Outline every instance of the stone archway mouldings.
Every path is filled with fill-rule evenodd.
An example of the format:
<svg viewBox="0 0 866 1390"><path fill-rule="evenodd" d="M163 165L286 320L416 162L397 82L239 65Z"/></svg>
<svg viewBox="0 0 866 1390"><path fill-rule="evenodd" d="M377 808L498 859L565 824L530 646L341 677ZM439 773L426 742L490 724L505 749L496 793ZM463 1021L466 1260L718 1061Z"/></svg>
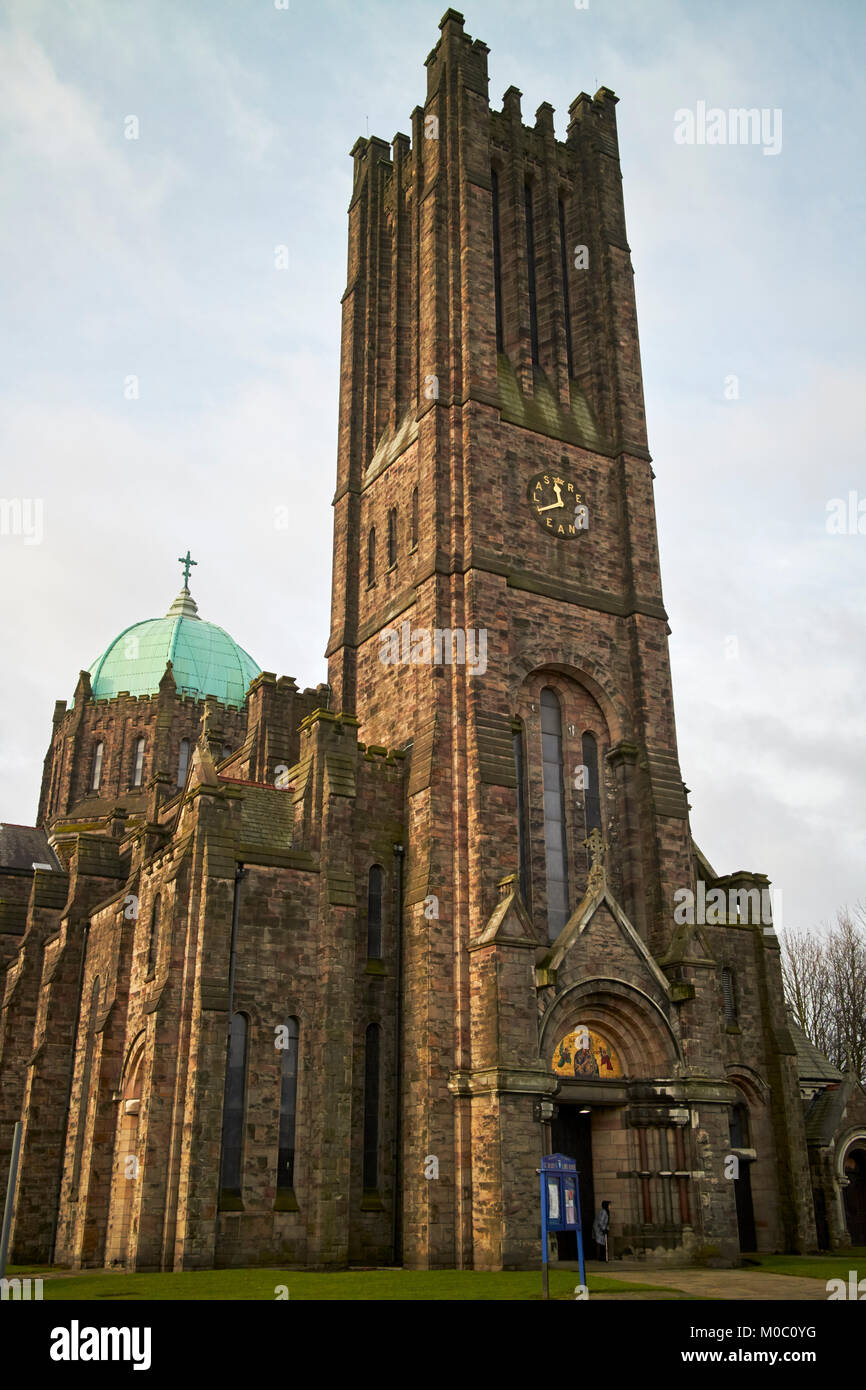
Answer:
<svg viewBox="0 0 866 1390"><path fill-rule="evenodd" d="M656 1064L649 1069L662 1075L678 1072L685 1066L681 1046L663 1010L649 994L627 981L614 977L592 977L569 986L556 996L541 1020L539 1031L539 1051L542 1056L552 1054L555 1040L552 1036L562 1024L578 1022L597 1023L599 1029L619 1051L631 1074L635 1075L634 1065L637 1057Z"/></svg>
<svg viewBox="0 0 866 1390"><path fill-rule="evenodd" d="M127 1050L114 1098L118 1100L124 1098L125 1090L144 1056L147 1044L147 1027L143 1026L134 1037Z"/></svg>
<svg viewBox="0 0 866 1390"><path fill-rule="evenodd" d="M522 661L516 673L515 697L523 690L531 676L548 672L562 676L584 687L600 707L607 722L612 746L632 736L632 727L625 703L621 697L611 695L606 685L610 675L595 662L582 654L571 663L560 660L531 659Z"/></svg>
<svg viewBox="0 0 866 1390"><path fill-rule="evenodd" d="M738 1087L749 1103L757 1103L766 1106L771 1096L770 1087L754 1069L745 1064L737 1063L727 1067L725 1072L727 1080Z"/></svg>
<svg viewBox="0 0 866 1390"><path fill-rule="evenodd" d="M866 1152L866 1127L860 1126L849 1130L836 1142L835 1157L836 1176L838 1181L844 1185L848 1185L844 1170L844 1162L853 1147L862 1147Z"/></svg>

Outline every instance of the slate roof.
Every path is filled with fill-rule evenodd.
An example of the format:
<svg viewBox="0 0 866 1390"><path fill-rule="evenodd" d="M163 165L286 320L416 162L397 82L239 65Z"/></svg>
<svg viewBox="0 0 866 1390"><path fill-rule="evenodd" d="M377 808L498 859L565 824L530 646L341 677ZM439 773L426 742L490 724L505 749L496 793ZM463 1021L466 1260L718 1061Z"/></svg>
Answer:
<svg viewBox="0 0 866 1390"><path fill-rule="evenodd" d="M241 842L250 850L283 852L292 846L294 818L293 797L285 791L246 786L241 815Z"/></svg>
<svg viewBox="0 0 866 1390"><path fill-rule="evenodd" d="M150 797L149 791L145 790L127 790L120 793L111 792L104 797L91 793L73 803L64 816L58 820L58 828L63 829L62 821L79 821L103 818L111 810L122 807L128 816L146 814Z"/></svg>
<svg viewBox="0 0 866 1390"><path fill-rule="evenodd" d="M808 1039L789 1011L788 1020L789 1026L796 1050L798 1074L802 1082L838 1082L842 1080L842 1072L829 1061Z"/></svg>
<svg viewBox="0 0 866 1390"><path fill-rule="evenodd" d="M812 1099L805 1112L805 1125L807 1144L818 1145L824 1148L831 1143L842 1119L842 1114L848 1098L848 1087L837 1084L817 1093Z"/></svg>
<svg viewBox="0 0 866 1390"><path fill-rule="evenodd" d="M60 870L61 866L54 852L50 847L46 833L40 828L0 822L0 868L32 869L34 863L47 864L53 869Z"/></svg>

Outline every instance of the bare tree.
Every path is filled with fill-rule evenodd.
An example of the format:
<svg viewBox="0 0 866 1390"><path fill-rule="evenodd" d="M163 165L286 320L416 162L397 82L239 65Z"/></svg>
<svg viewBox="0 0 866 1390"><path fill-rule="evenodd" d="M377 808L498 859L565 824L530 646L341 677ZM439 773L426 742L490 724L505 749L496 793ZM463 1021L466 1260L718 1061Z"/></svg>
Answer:
<svg viewBox="0 0 866 1390"><path fill-rule="evenodd" d="M839 912L836 926L827 943L827 963L832 993L837 1065L844 1070L853 1070L862 1081L866 1075L864 1060L866 1056L866 911L861 903L851 911L846 908Z"/></svg>
<svg viewBox="0 0 866 1390"><path fill-rule="evenodd" d="M830 983L825 958L825 936L814 930L786 931L782 937L782 974L786 998L802 1031L826 1056L832 1044Z"/></svg>
<svg viewBox="0 0 866 1390"><path fill-rule="evenodd" d="M782 972L786 998L800 1027L812 1043L840 1069L854 1071L861 1080L866 1080L866 907L858 902L854 909L839 909L835 925L822 931L809 929L784 933L782 940Z"/></svg>

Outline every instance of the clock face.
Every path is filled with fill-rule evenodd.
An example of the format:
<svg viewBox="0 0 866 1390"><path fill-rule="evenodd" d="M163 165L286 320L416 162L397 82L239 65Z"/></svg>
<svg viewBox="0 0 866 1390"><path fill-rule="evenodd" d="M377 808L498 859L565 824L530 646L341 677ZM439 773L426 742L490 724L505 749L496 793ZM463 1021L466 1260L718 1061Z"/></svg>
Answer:
<svg viewBox="0 0 866 1390"><path fill-rule="evenodd" d="M562 472L551 471L534 476L530 481L527 490L528 502L532 513L540 526L550 534L558 538L571 539L588 529L589 514L585 499L575 481Z"/></svg>

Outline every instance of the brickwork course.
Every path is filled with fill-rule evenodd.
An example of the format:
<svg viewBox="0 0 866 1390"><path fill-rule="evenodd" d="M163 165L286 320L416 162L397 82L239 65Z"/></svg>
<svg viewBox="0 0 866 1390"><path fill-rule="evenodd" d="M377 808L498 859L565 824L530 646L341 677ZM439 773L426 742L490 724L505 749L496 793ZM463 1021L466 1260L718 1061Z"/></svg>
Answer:
<svg viewBox="0 0 866 1390"><path fill-rule="evenodd" d="M292 679L262 671L239 706L176 686L170 662L152 693L96 698L83 671L71 707L57 703L36 826L0 830L0 944L5 980L0 1038L0 1180L5 1184L14 1123L23 1122L22 1166L12 1240L15 1261L173 1270L276 1263L312 1268L399 1262L413 1268L524 1268L539 1261L538 1165L555 1141L571 1146L594 1205L611 1200L610 1254L653 1262L738 1262L743 1249L803 1251L849 1244L851 1155L866 1147L866 1098L856 1080L816 1063L784 1010L777 936L740 906L702 924L677 920L677 894L719 887L749 903L770 887L761 873L716 874L693 841L678 756L629 246L626 233L613 91L576 97L562 142L546 102L527 125L516 87L490 107L486 48L449 9L427 63L427 93L406 134L354 143L343 329L328 685L300 692ZM94 788L93 749L100 742L103 774Z"/></svg>

